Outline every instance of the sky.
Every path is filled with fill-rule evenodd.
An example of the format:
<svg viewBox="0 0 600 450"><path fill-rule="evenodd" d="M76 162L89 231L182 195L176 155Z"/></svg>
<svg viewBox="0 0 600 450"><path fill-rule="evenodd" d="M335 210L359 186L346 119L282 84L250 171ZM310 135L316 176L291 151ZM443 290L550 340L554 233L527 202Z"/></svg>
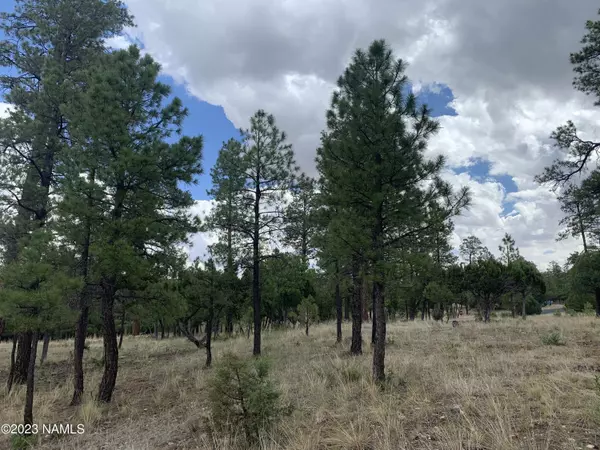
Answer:
<svg viewBox="0 0 600 450"><path fill-rule="evenodd" d="M561 0L504 0L500 2L473 0L257 0L127 0L138 26L109 44L119 48L134 40L163 65L162 80L172 86L174 94L182 98L190 113L184 125L184 134L205 136L204 163L205 173L191 190L197 201L194 211L205 213L212 206L206 192L210 185L209 170L215 161L222 143L248 126L249 118L259 107L275 115L280 128L287 132L302 170L316 176L314 159L332 90L356 48L366 48L373 39L385 38L398 56L409 63L407 73L419 98L430 105L443 128L430 142L427 155L445 154L448 164L443 176L455 186L470 186L474 200L470 209L455 219L454 247L466 236L476 234L495 255L504 233L512 234L522 255L544 268L553 260L563 263L571 252L581 249L578 240L555 241L562 215L555 195L532 179L561 154L550 142L550 132L571 118L588 136L594 136L600 115L592 100L573 90L569 53L579 50L586 20L597 18L598 6L595 0L568 2ZM211 237L197 235L191 256L202 256ZM0 9L9 10L13 0L3 0Z"/></svg>

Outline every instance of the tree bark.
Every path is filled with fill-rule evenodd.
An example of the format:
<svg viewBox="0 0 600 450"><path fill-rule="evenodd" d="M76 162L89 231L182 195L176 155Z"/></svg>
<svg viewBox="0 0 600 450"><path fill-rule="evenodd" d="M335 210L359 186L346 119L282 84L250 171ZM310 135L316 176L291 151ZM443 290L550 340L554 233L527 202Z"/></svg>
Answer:
<svg viewBox="0 0 600 450"><path fill-rule="evenodd" d="M336 328L336 342L341 344L342 340L342 300L340 290L340 284L339 277L336 281L335 293L336 303L336 321L337 319ZM337 263L335 268L337 269Z"/></svg>
<svg viewBox="0 0 600 450"><path fill-rule="evenodd" d="M372 289L372 325L371 342L372 346L375 345L376 339L377 319L375 311L376 305L376 291L377 287L375 282L373 282Z"/></svg>
<svg viewBox="0 0 600 450"><path fill-rule="evenodd" d="M27 332L19 333L18 338L18 343L14 377L13 378L13 383L20 384L26 384L32 345L32 332Z"/></svg>
<svg viewBox="0 0 600 450"><path fill-rule="evenodd" d="M581 214L579 203L576 203L577 216L579 224L580 230L580 232L582 239L585 254L586 252L587 254L588 249L586 240L585 231Z"/></svg>
<svg viewBox="0 0 600 450"><path fill-rule="evenodd" d="M600 288L596 288L595 291L596 309L596 317L600 317Z"/></svg>
<svg viewBox="0 0 600 450"><path fill-rule="evenodd" d="M354 289L352 301L352 330L351 347L350 351L352 355L358 355L362 354L362 278L357 267L353 274L353 287Z"/></svg>
<svg viewBox="0 0 600 450"><path fill-rule="evenodd" d="M134 318L133 320L132 327L132 335L134 336L138 336L140 333L140 329L141 327L140 322L138 318Z"/></svg>
<svg viewBox="0 0 600 450"><path fill-rule="evenodd" d="M15 334L12 339L12 347L10 359L10 366L9 375L7 383L7 391L10 392L12 388L16 368L15 365L15 356L17 348L18 336Z"/></svg>
<svg viewBox="0 0 600 450"><path fill-rule="evenodd" d="M211 367L212 361L212 355L211 340L213 323L212 313L210 313L206 325L206 341L205 345L206 349L206 361L205 365L207 368Z"/></svg>
<svg viewBox="0 0 600 450"><path fill-rule="evenodd" d="M378 383L385 381L385 356L386 334L385 299L385 273L383 265L385 260L383 237L383 204L379 202L376 212L376 220L375 225L372 231L373 266L373 287L372 291L373 301L373 326L374 330L373 337L373 380ZM376 153L376 161L379 166L382 163L380 155Z"/></svg>
<svg viewBox="0 0 600 450"><path fill-rule="evenodd" d="M526 297L524 293L522 295L522 318L525 319L526 319L527 315L526 310Z"/></svg>
<svg viewBox="0 0 600 450"><path fill-rule="evenodd" d="M178 324L179 331L191 342L198 348L201 348L205 343L207 338L206 334L202 339L197 339L193 333L188 328L183 325L181 321Z"/></svg>
<svg viewBox="0 0 600 450"><path fill-rule="evenodd" d="M35 370L35 366L39 334L37 330L29 333L32 337L31 338L30 360L28 362L27 384L25 405L24 410L24 425L33 425L33 408L34 392Z"/></svg>
<svg viewBox="0 0 600 450"><path fill-rule="evenodd" d="M349 321L350 320L351 300L349 295L347 294L346 293L344 300L344 319L345 321Z"/></svg>
<svg viewBox="0 0 600 450"><path fill-rule="evenodd" d="M126 314L124 306L123 305L123 310L121 316L120 332L119 339L118 347L119 351L121 349L124 337L125 329L125 318Z"/></svg>
<svg viewBox="0 0 600 450"><path fill-rule="evenodd" d="M102 379L99 387L98 400L104 403L110 403L115 388L118 369L118 353L117 336L114 318L114 280L111 280L106 283L104 295L101 300L101 307L103 330L104 358L104 370Z"/></svg>
<svg viewBox="0 0 600 450"><path fill-rule="evenodd" d="M383 382L385 379L385 354L386 332L386 323L384 299L384 283L382 277L381 279L374 281L374 289L373 293L374 299L374 323L377 323L373 354L373 380L377 382ZM378 276L383 277L381 272Z"/></svg>
<svg viewBox="0 0 600 450"><path fill-rule="evenodd" d="M366 299L369 298L368 282L365 282L363 279L362 284L361 300L362 314L362 322L368 322L369 320L369 313Z"/></svg>
<svg viewBox="0 0 600 450"><path fill-rule="evenodd" d="M253 298L254 335L253 351L253 355L257 356L261 354L261 332L262 328L261 323L261 303L260 280L260 264L259 241L259 235L260 231L259 224L260 214L259 210L260 190L257 184L256 193L256 197L254 207L254 220L253 243L253 284L252 288Z"/></svg>
<svg viewBox="0 0 600 450"><path fill-rule="evenodd" d="M74 342L74 350L73 354L74 362L74 373L73 377L74 389L73 396L71 402L71 406L80 405L84 390L83 358L89 320L90 301L89 270L89 254L90 250L92 233L91 228L91 218L86 215L85 222L85 233L83 245L81 252L81 274L85 283L83 289L79 295L79 315L76 326ZM96 174L95 169L91 169L90 176L91 188L88 194L87 206L91 209L93 206L93 186L95 182Z"/></svg>
<svg viewBox="0 0 600 450"><path fill-rule="evenodd" d="M84 388L83 358L88 325L89 311L89 306L85 305L85 300L82 300L83 304L81 305L80 312L76 327L74 349L74 390L71 402L71 406L80 405L83 394Z"/></svg>
<svg viewBox="0 0 600 450"><path fill-rule="evenodd" d="M47 356L49 348L50 338L50 334L46 331L43 336L43 345L41 357L41 364L43 364L47 358Z"/></svg>

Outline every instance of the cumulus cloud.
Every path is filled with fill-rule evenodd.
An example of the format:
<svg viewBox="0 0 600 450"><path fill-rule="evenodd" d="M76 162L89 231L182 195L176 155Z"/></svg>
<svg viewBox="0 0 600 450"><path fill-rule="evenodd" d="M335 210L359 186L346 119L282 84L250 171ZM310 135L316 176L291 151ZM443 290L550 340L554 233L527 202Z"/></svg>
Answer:
<svg viewBox="0 0 600 450"><path fill-rule="evenodd" d="M206 260L208 256L208 247L218 241L214 233L203 232L193 235L190 241L190 244L184 247L185 250L188 254L191 261L195 260L197 257L201 260ZM190 208L190 211L193 215L197 216L202 220L209 214L214 205L214 201L210 200L199 200Z"/></svg>
<svg viewBox="0 0 600 450"><path fill-rule="evenodd" d="M487 245L494 251L505 231L513 234L524 255L545 266L549 259L561 260L578 246L575 242L554 243L560 213L556 200L542 187L533 184L533 177L559 155L547 138L551 131L570 117L592 132L600 116L589 99L574 92L571 86L572 71L567 56L579 48L586 20L594 18L598 7L594 0L571 2L560 0L505 0L501 2L483 2L479 0L427 0L419 3L406 0L265 0L247 1L193 0L132 0L128 2L139 26L132 33L144 43L145 49L161 62L167 73L187 85L191 93L210 103L222 105L229 119L238 127L246 127L253 112L260 107L272 112L295 146L299 164L310 173L314 173L314 156L332 89L356 47L366 47L372 39L387 38L399 56L411 63L407 73L417 89L436 83L448 85L456 96L452 106L459 116L440 118L442 130L431 143L430 152L446 154L451 167L470 165L476 157L491 162L491 175L509 175L520 190L508 196L495 180L474 180L463 174L455 177L471 186L476 201L470 212L456 222L459 239L471 231L491 242ZM514 212L503 214L505 201L514 202Z"/></svg>

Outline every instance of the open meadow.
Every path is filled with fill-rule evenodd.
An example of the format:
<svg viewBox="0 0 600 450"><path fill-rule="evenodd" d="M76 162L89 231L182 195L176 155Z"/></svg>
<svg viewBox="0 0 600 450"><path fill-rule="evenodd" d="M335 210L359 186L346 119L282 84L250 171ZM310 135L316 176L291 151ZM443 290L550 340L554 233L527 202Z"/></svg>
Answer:
<svg viewBox="0 0 600 450"><path fill-rule="evenodd" d="M600 323L593 318L545 315L526 319L498 319L489 324L466 320L459 327L431 322L389 323L386 367L388 378L382 389L371 382L371 350L367 342L362 357L350 357L348 337L342 346L335 346L335 324L316 325L307 338L301 329L265 332L263 352L271 362L271 376L281 393L281 402L291 408L291 414L278 421L274 428L262 436L261 449L427 449L448 450L471 449L567 449L591 448L600 441L600 393L594 377L600 372ZM85 423L85 434L42 438L36 449L120 449L137 450L160 449L244 449L243 439L212 432L210 411L207 405L207 381L218 367L221 356L228 350L251 358L251 341L243 337L214 342L215 369L204 370L204 354L183 338L156 340L148 336L126 337L120 357L120 369L113 403L101 408L92 399L101 377L102 340L90 340L85 362L87 398L81 407L68 407L71 391L71 342L63 341L51 343L48 361L38 369L35 403L36 423ZM8 396L0 396L2 422L21 423L24 388L17 388ZM7 378L10 344L0 344L0 377ZM368 323L363 330L363 337L371 336ZM6 448L9 441L4 435L0 448ZM344 332L347 337L350 329L345 324Z"/></svg>

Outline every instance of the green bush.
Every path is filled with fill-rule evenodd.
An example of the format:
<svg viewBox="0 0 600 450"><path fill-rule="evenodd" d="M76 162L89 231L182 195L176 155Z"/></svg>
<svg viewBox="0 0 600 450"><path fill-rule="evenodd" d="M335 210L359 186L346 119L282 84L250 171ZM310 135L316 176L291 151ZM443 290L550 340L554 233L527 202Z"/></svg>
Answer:
<svg viewBox="0 0 600 450"><path fill-rule="evenodd" d="M596 313L595 308L591 303L587 302L584 305L583 310L583 314L588 315L595 315Z"/></svg>
<svg viewBox="0 0 600 450"><path fill-rule="evenodd" d="M550 345L559 346L566 345L566 341L564 337L560 331L556 330L553 331L543 336L541 340L544 345Z"/></svg>
<svg viewBox="0 0 600 450"><path fill-rule="evenodd" d="M216 370L215 376L209 381L209 404L215 426L220 431L235 433L241 430L249 443L257 442L262 431L268 428L281 416L283 411L279 404L280 395L269 378L269 364L264 358L245 360L233 354L229 353L224 356L221 363Z"/></svg>
<svg viewBox="0 0 600 450"><path fill-rule="evenodd" d="M16 434L11 436L11 446L12 450L28 450L33 448L37 442L37 435L32 434L24 435Z"/></svg>
<svg viewBox="0 0 600 450"><path fill-rule="evenodd" d="M529 295L525 300L526 300L525 309L526 307L526 314L529 315L538 315L542 313L542 305L533 295Z"/></svg>

